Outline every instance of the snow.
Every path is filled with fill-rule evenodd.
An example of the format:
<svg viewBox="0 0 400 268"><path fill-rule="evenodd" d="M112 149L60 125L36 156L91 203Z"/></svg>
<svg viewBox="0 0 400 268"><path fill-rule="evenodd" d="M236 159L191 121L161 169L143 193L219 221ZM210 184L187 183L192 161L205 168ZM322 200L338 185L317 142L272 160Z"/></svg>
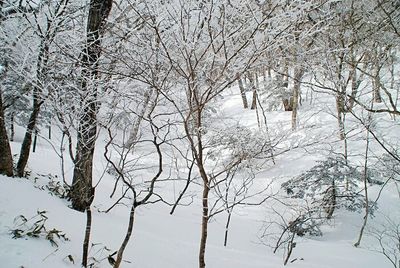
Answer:
<svg viewBox="0 0 400 268"><path fill-rule="evenodd" d="M80 267L82 245L86 219L86 215L68 208L69 202L50 194L45 190L41 190L40 186L46 184L46 177L38 176L38 180L0 176L0 266L33 268L48 267ZM197 267L201 217L200 186L191 186L190 191L197 193L192 205L178 207L174 215L169 215L170 207L160 203L146 205L137 209L133 235L125 252L122 267L157 268ZM206 252L206 263L208 268L252 268L279 267L283 266L282 251L273 254L271 249L262 243L259 237L264 221L272 217L271 208L278 208L278 203L268 202L260 206L235 208L227 247L223 247L226 213L222 213L213 218L210 223L209 236ZM290 259L294 261L287 266L298 268L388 268L392 266L383 255L375 251L375 242L366 236L359 249L354 246L362 221L362 214L342 212L323 228L324 233L322 237L296 238L297 244ZM307 151L300 149L277 159L277 165L262 169L255 178L263 183L269 180L276 180L271 189L276 189L282 181L312 167L316 160L326 154L325 148L328 142L335 142L334 131L336 124L331 115L324 113L313 114L306 105L301 108L301 128L294 136L288 136L288 141L295 143L302 139L314 139L318 137L331 137L325 143L315 145ZM91 241L95 246L91 248L89 256L99 261L94 267L110 267L106 257L117 250L123 239L127 227L129 207L120 205L108 213L99 212L109 207L112 203L108 196L113 185L113 179L106 173L96 190L97 194L92 208L93 218ZM45 226L48 230L55 228L65 233L70 241L58 241L59 247L52 247L50 243L44 239L13 239L9 231L15 228L14 218L21 214L28 218L43 210L47 211L48 219ZM222 100L218 114L222 118L228 118L254 129L258 127L254 110L242 111L238 89L234 88L227 92ZM39 137L37 152L32 155L29 164L33 178L38 174L59 174L59 159L50 144ZM290 114L276 111L267 114L270 131L288 131L290 127ZM398 198L393 187L385 190L380 206L398 216ZM105 164L100 148L96 153L94 172L96 179L101 177ZM17 129L16 142L12 143L14 154L19 149L23 129ZM67 162L66 174L69 179L72 173L72 164ZM165 185L165 194L173 196L171 186ZM330 125L322 129L318 127L308 129L307 125L322 125ZM380 217L370 218L370 225L379 222ZM371 195L376 196L380 188L371 188ZM60 137L55 134L52 142L56 144ZM70 261L68 255L73 258L74 264ZM180 189L177 183L175 191Z"/></svg>

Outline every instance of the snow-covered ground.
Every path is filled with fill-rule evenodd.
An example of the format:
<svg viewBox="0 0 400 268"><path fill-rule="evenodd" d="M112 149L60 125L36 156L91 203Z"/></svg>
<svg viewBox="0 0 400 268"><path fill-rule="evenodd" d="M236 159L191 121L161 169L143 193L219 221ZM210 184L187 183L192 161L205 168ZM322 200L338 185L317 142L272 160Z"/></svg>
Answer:
<svg viewBox="0 0 400 268"><path fill-rule="evenodd" d="M50 194L43 185L47 184L48 178L36 174L48 174L57 175L60 181L60 161L53 148L47 141L39 138L37 150L30 158L29 167L32 171L29 179L0 176L0 267L8 268L15 267L35 268L46 267L80 267L82 246L87 215L68 208L69 202ZM178 207L173 215L169 214L171 208L163 203L151 204L137 208L133 235L125 252L122 267L162 268L176 268L197 267L201 217L200 193L201 187L191 184L189 191L196 195L191 205ZM206 255L207 268L252 268L279 267L283 266L283 250L273 254L268 241L259 239L263 227L270 217L272 209L280 206L273 201L268 201L262 205L256 206L235 208L229 231L228 247L223 247L226 213L222 213L211 219ZM296 238L297 244L290 259L289 267L304 268L388 268L393 266L381 253L375 251L377 241L366 235L358 249L354 247L362 222L363 214L340 211L328 225L323 227L324 235L319 237ZM325 154L329 146L340 146L335 135L336 129L336 120L328 113L321 110L317 111L305 102L300 109L300 129L284 142L291 143L323 140L316 144L309 142L309 146L295 150L277 157L275 165L268 165L256 175L256 180L261 184L272 182L272 190L276 189L281 182L308 169ZM107 213L102 212L113 203L109 198L114 180L106 173L97 187L95 200L92 206L93 220L89 263L94 263L94 267L110 267L107 257L119 248L125 235L128 220L129 208L121 205ZM21 228L19 214L29 219L37 215L37 211L45 211L48 218L45 223L46 230L50 230L54 228L63 232L69 240L55 239L59 247L52 246L50 242L43 238L27 238L13 239L10 231ZM253 128L257 128L256 111L242 110L238 90L234 88L226 93L219 105L218 117L227 118ZM400 216L397 193L393 187L386 187L378 205L383 215ZM290 132L290 113L279 111L267 112L269 130L273 133ZM95 154L94 176L96 181L102 176L105 163L100 149ZM181 184L167 184L163 191L174 199L181 189ZM16 139L13 144L13 152L17 154L24 129L18 129ZM373 226L379 224L381 218L379 213L367 223ZM69 181L72 173L72 163L66 163L66 174ZM36 217L26 222L25 227L31 226L41 218ZM379 186L372 186L370 196L376 196L379 190ZM321 101L319 105L323 107L327 104ZM57 134L52 140L56 144ZM102 147L100 137L98 149Z"/></svg>

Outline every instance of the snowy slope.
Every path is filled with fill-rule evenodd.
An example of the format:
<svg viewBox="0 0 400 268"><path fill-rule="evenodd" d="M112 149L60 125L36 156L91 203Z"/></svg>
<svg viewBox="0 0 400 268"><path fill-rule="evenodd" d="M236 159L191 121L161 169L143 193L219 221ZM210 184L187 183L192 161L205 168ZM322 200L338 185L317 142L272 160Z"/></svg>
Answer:
<svg viewBox="0 0 400 268"><path fill-rule="evenodd" d="M15 267L35 268L44 267L80 267L82 243L86 219L86 215L68 208L68 201L58 198L39 188L47 183L46 177L39 176L36 182L31 179L0 177L0 267L8 268ZM173 216L169 215L170 207L160 203L147 205L138 209L132 238L124 255L123 267L157 268L176 268L197 267L197 258L200 236L201 208L198 194L191 205L179 207ZM259 237L263 223L270 217L271 207L279 206L272 201L257 207L238 208L234 213L231 225L228 246L223 248L223 242L226 214L222 213L211 220L206 256L207 268L232 268L283 267L282 250L273 255L271 248L262 244ZM392 266L383 255L373 250L376 242L367 237L358 249L353 246L358 234L363 215L347 212L339 215L329 225L324 227L324 236L298 239L291 260L296 259L289 267L302 268L388 268ZM117 250L125 234L128 218L129 207L119 206L107 214L101 212L113 203L108 197L113 184L112 179L107 173L98 186L93 208L93 223L91 241L94 245L90 252L91 262L97 261L94 267L110 267L106 257ZM273 187L278 187L281 181L297 174L311 167L316 159L324 155L325 142L309 148L307 152L302 150L277 158L277 165L269 167L257 174L256 179L262 182L277 178ZM43 238L13 239L9 231L18 227L14 220L19 214L29 218L44 210L48 218L45 225L48 230L55 228L65 233L70 241L57 241L59 247L52 247L50 243ZM335 130L335 120L329 114L323 113L314 114L304 105L301 111L302 128L291 138L293 142L302 139L315 139L319 137L329 137L335 142L332 134ZM32 171L31 178L38 174L59 174L59 161L52 147L47 142L39 140L37 152L32 155L29 166ZM221 100L219 115L231 118L253 128L257 126L255 111L242 111L240 104L240 98L234 89ZM268 114L269 129L289 129L290 114L282 112L272 112ZM381 201L383 209L398 215L398 197L393 189L388 189ZM95 177L99 178L105 165L101 152L96 152ZM71 177L72 169L71 163L67 163L66 174ZM200 193L200 187L193 185L189 190L195 193ZM17 152L19 147L18 140L13 145L13 153ZM369 220L372 225L379 221L379 216ZM168 186L164 188L171 196L172 186ZM372 188L371 193L376 195L379 188ZM308 130L307 125L317 126ZM323 129L318 126L322 124L326 125Z"/></svg>

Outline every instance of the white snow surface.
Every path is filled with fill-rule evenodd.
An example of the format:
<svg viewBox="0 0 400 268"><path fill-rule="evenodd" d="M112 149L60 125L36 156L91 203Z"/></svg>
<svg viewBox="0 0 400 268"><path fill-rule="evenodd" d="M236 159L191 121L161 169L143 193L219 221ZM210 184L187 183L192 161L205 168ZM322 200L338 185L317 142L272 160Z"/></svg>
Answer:
<svg viewBox="0 0 400 268"><path fill-rule="evenodd" d="M46 183L46 178L39 176L38 180L0 176L0 267L8 268L15 267L33 268L50 267L80 267L82 246L86 220L86 214L69 209L69 202L38 188ZM123 267L158 268L185 268L198 267L198 252L200 237L201 211L199 186L191 186L190 191L196 195L191 205L178 207L174 215L168 214L171 208L162 203L150 204L138 208L132 237L124 254ZM270 216L271 208L278 205L272 201L259 206L238 208L234 213L229 232L228 247L223 247L226 214L222 213L211 220L209 227L209 237L206 252L206 263L208 268L266 268L283 267L283 250L273 254L271 248L263 244L259 238L262 225ZM384 256L374 250L377 243L366 235L358 249L353 246L357 238L362 221L362 214L341 211L324 229L323 237L296 238L297 244L290 259L294 261L286 266L296 268L388 268L393 266ZM93 220L91 239L93 246L89 253L89 263L96 259L95 267L110 267L106 257L118 249L125 235L128 220L129 208L121 205L107 213L100 212L113 204L109 197L114 181L107 173L97 187L95 200L92 206ZM283 178L289 178L313 166L316 160L321 158L325 143L314 145L315 152L300 150L278 158L275 166L267 167L255 177L262 182L278 178L275 186L279 186ZM70 241L57 241L59 247L54 247L44 239L13 239L10 231L16 227L14 220L19 214L29 218L44 210L48 218L46 225L47 230L54 228L65 233ZM327 113L313 114L305 103L300 110L300 128L292 139L296 140L306 137L311 139L322 136L331 137L336 127L335 119ZM32 179L38 174L56 174L60 177L60 162L51 145L43 139L39 138L37 152L32 154L29 163ZM253 128L257 127L255 111L243 110L240 104L240 97L236 88L227 92L221 103L219 113ZM398 197L392 187L387 187L379 205L381 210L399 216ZM290 123L290 113L278 112L268 112L269 129L286 129ZM99 149L95 154L94 178L99 178L105 165L102 153ZM16 141L12 143L14 153L18 152L24 129L17 129ZM166 194L176 197L180 190L180 185L165 187ZM66 175L69 180L72 176L72 163L67 163ZM369 220L368 225L375 225L380 219L379 215ZM324 124L323 130L317 127L310 130L306 128L307 124L316 126ZM376 195L380 188L371 188L371 196ZM73 257L74 263L69 260L68 256ZM329 141L335 142L335 137Z"/></svg>

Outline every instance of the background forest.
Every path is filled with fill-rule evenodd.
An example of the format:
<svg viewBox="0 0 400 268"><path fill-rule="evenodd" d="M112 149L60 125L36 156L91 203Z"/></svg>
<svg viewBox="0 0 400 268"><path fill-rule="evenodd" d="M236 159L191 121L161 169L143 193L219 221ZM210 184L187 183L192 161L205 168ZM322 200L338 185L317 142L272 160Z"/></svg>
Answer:
<svg viewBox="0 0 400 268"><path fill-rule="evenodd" d="M271 267L391 267L400 268L400 123L400 60L400 0L219 0L150 0L0 0L0 267L7 267Z"/></svg>

